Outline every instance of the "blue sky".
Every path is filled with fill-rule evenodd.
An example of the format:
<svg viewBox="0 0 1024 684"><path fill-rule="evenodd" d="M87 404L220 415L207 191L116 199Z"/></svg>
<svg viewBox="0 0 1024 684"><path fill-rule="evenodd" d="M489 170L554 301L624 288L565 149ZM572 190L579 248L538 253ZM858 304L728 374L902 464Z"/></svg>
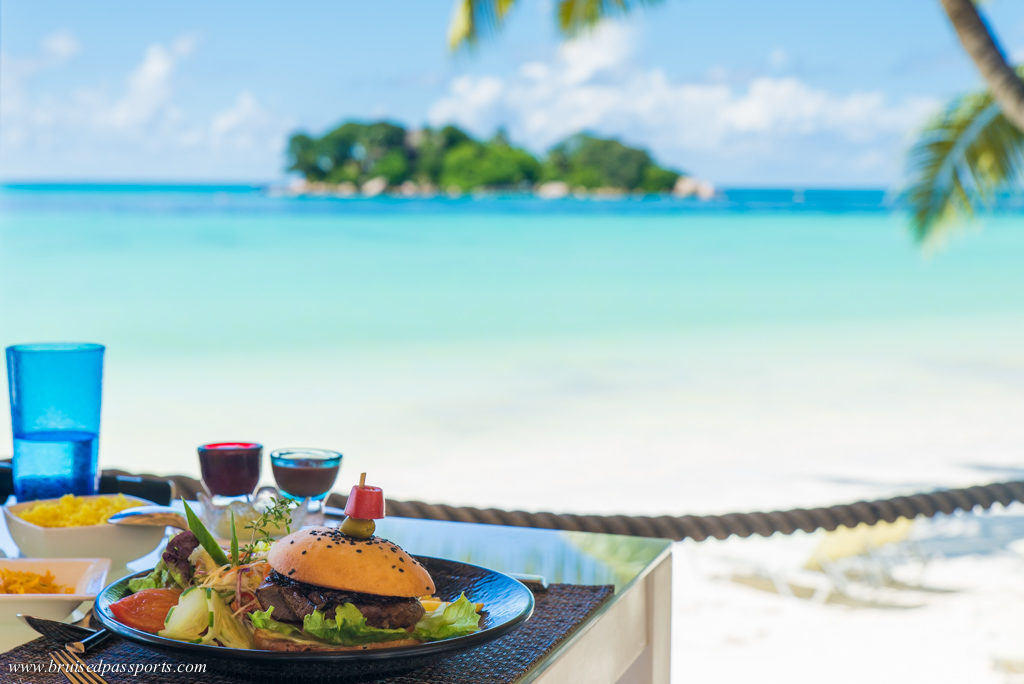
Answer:
<svg viewBox="0 0 1024 684"><path fill-rule="evenodd" d="M444 44L451 2L378 0L372 3L312 2L191 2L160 3L5 0L0 6L0 179L270 181L283 179L283 143L296 128L319 132L342 119L387 117L412 126L452 121L484 135L503 125L515 141L539 152L565 135L584 128L648 147L660 160L722 185L889 186L900 182L904 152L917 126L946 99L981 85L934 0L861 0L853 4L812 1L669 0L567 44L555 33L549 0L520 0L504 31L475 49L451 55ZM984 6L1009 53L1024 57L1024 5L998 0Z"/></svg>

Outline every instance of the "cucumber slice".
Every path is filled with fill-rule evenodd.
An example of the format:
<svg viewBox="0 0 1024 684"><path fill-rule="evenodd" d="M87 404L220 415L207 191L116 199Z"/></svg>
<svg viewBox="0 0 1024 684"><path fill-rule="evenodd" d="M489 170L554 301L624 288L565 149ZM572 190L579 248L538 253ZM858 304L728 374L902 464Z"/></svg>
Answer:
<svg viewBox="0 0 1024 684"><path fill-rule="evenodd" d="M211 592L207 599L207 607L209 615L210 627L202 640L203 643L211 643L215 641L226 647L237 648L252 648L251 634L242 624L239 619L233 616L230 607L217 592Z"/></svg>
<svg viewBox="0 0 1024 684"><path fill-rule="evenodd" d="M165 622L165 627L158 634L164 637L184 641L192 641L198 639L208 627L208 609L206 592L193 589L184 592L180 597L177 604L169 613Z"/></svg>

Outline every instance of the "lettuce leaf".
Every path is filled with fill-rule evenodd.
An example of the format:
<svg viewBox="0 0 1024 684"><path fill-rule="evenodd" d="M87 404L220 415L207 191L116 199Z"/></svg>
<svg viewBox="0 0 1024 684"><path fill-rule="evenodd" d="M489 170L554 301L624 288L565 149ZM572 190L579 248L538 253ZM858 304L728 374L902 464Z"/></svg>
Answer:
<svg viewBox="0 0 1024 684"><path fill-rule="evenodd" d="M359 645L374 642L398 640L410 638L410 633L404 629L383 629L369 626L361 612L351 602L335 609L335 618L327 618L317 609L304 617L303 631L327 643L342 645Z"/></svg>
<svg viewBox="0 0 1024 684"><path fill-rule="evenodd" d="M188 560L192 551L199 546L198 540L191 531L182 531L170 539L161 555L161 559L168 569L173 569L175 579L181 578L186 581L191 579L193 572L193 566Z"/></svg>
<svg viewBox="0 0 1024 684"><path fill-rule="evenodd" d="M184 589L188 587L188 580L177 568L170 566L161 558L148 576L129 579L129 589L134 593L143 589L158 588L179 588Z"/></svg>
<svg viewBox="0 0 1024 684"><path fill-rule="evenodd" d="M272 618L273 606L271 606L266 610L261 611L259 610L250 612L249 616L254 628L270 630L288 636L299 636L300 630L294 626L286 623L280 622Z"/></svg>
<svg viewBox="0 0 1024 684"><path fill-rule="evenodd" d="M294 638L313 637L325 643L349 646L361 645L374 642L391 641L412 638L422 641L431 641L460 636L478 631L480 615L476 611L474 604L462 594L458 600L426 614L415 626L412 632L404 629L382 629L368 625L365 618L353 604L347 603L337 608L333 618L328 618L317 609L304 617L303 629L272 619L273 606L264 611L253 611L248 614L254 628L270 630Z"/></svg>
<svg viewBox="0 0 1024 684"><path fill-rule="evenodd" d="M413 632L413 637L422 641L429 641L445 639L468 634L478 631L480 616L476 611L475 605L467 599L463 593L458 599L443 608L438 608L424 616L416 625Z"/></svg>

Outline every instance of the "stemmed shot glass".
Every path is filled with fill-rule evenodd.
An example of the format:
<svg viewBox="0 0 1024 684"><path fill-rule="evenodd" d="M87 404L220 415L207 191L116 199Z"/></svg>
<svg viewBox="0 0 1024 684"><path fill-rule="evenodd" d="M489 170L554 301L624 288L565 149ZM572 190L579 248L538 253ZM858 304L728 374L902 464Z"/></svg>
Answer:
<svg viewBox="0 0 1024 684"><path fill-rule="evenodd" d="M205 444L197 448L198 452L203 483L213 501L214 505L223 506L238 500L249 502L259 482L263 447L259 443L243 442L219 442Z"/></svg>
<svg viewBox="0 0 1024 684"><path fill-rule="evenodd" d="M197 450L205 493L200 491L197 496L201 506L199 515L208 528L221 539L231 539L231 522L234 518L236 534L244 534L245 525L257 517L258 513L253 505L254 501L253 494L259 482L263 449L262 445L254 442L216 442L200 445Z"/></svg>
<svg viewBox="0 0 1024 684"><path fill-rule="evenodd" d="M334 485L339 472L343 456L339 452L323 449L301 448L285 448L271 452L270 457L274 478L280 493L288 498L299 501L309 498L309 514L321 515L323 510L323 501Z"/></svg>

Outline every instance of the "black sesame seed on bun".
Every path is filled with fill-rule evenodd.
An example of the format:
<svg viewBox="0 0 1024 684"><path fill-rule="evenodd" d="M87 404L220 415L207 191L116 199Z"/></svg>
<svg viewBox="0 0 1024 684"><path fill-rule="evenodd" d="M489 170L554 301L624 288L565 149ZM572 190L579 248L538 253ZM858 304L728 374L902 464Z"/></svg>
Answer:
<svg viewBox="0 0 1024 684"><path fill-rule="evenodd" d="M267 560L273 569L297 581L332 589L396 597L417 597L435 592L434 583L425 569L394 543L374 537L367 539L356 539L345 535L335 528L317 527L299 530L281 539L271 547ZM364 548L380 548L383 553L362 553ZM332 544L317 544L313 543L326 537Z"/></svg>

